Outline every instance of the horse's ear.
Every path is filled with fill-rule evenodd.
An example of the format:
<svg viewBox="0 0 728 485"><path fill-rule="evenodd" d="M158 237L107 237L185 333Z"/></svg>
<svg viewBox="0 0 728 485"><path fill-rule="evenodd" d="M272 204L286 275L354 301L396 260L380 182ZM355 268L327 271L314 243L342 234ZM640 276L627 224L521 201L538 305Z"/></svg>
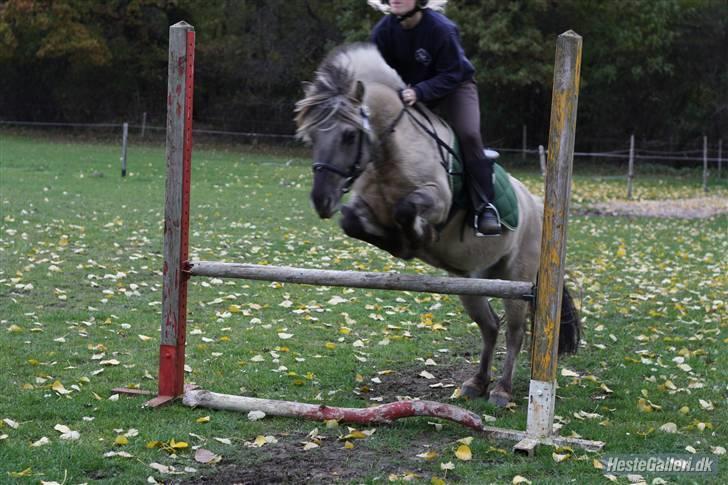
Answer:
<svg viewBox="0 0 728 485"><path fill-rule="evenodd" d="M364 84L360 81L357 81L355 86L354 93L354 98L357 103L362 104L365 93L365 88Z"/></svg>

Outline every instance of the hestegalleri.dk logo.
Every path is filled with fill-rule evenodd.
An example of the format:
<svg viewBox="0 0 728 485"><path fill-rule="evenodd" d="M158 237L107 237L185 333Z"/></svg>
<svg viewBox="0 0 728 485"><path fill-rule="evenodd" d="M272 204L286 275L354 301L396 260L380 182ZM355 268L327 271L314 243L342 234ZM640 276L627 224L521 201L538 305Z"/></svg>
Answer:
<svg viewBox="0 0 728 485"><path fill-rule="evenodd" d="M628 474L637 472L650 473L686 473L695 474L718 473L718 458L708 455L666 454L632 454L630 455L609 455L602 457L600 461L604 464L606 472L617 474Z"/></svg>

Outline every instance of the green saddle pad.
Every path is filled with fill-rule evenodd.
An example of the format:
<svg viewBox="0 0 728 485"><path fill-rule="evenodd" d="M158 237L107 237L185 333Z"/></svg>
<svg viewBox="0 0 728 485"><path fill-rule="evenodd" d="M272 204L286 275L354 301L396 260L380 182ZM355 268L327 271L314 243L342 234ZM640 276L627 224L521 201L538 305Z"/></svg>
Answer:
<svg viewBox="0 0 728 485"><path fill-rule="evenodd" d="M519 219L519 212L517 199L509 175L503 167L497 163L494 163L494 184L495 200L492 201L499 213L502 224L508 229L513 230L518 227ZM456 140L454 151L458 154L459 158L448 156L450 186L453 196L453 208L462 209L469 209L471 204L465 186L463 168L460 161L461 153L459 148L459 144Z"/></svg>

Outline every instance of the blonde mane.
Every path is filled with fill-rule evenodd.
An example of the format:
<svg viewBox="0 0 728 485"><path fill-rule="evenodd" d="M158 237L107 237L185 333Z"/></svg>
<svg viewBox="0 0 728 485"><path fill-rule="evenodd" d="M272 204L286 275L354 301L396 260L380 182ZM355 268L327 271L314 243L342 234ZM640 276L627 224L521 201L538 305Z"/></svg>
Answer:
<svg viewBox="0 0 728 485"><path fill-rule="evenodd" d="M331 61L339 67L350 71L355 79L367 83L374 82L383 84L396 90L403 89L405 85L401 78L394 69L387 64L374 44L368 43L354 43L343 47L341 51L335 51L332 55Z"/></svg>
<svg viewBox="0 0 728 485"><path fill-rule="evenodd" d="M355 43L342 46L334 50L326 57L317 70L313 81L304 85L305 98L296 103L295 109L298 138L306 142L310 141L310 132L330 122L342 120L361 128L362 118L358 110L358 103L354 96L357 81L382 84L398 91L406 86L399 76L385 61L374 44L368 43Z"/></svg>
<svg viewBox="0 0 728 485"><path fill-rule="evenodd" d="M373 8L385 14L390 14L391 8L389 5L384 4L379 0L367 0L367 3ZM429 1L426 7L435 11L444 11L447 4L449 0L429 0Z"/></svg>

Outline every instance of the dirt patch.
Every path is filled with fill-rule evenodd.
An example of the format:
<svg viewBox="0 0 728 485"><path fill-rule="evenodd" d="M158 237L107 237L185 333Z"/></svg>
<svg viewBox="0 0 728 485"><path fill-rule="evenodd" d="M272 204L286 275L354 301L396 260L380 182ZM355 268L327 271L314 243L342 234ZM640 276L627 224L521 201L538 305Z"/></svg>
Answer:
<svg viewBox="0 0 728 485"><path fill-rule="evenodd" d="M391 473L401 478L408 474L413 474L416 478L429 480L438 473L433 469L433 465L415 456L421 448L424 451L434 448L427 448L421 443L408 443L407 453L399 450L367 443L374 438L366 440L354 440L354 449L345 449L334 430L329 432L322 431L319 436L320 447L304 451L302 442L311 441L305 433L277 436L278 442L266 445L262 448L241 450L241 457L239 461L217 464L212 473L176 483L188 485L217 484L242 484L325 483L338 483L355 481L366 477L370 479L386 483ZM457 476L449 472L448 481L457 481Z"/></svg>
<svg viewBox="0 0 728 485"><path fill-rule="evenodd" d="M477 364L470 364L464 358L445 365L429 366L422 363L420 365L398 370L393 372L369 377L359 389L361 398L370 401L382 400L382 402L389 402L406 399L417 399L447 402L455 389L461 386L464 381L473 376L477 369ZM434 378L423 377L422 372L430 374ZM382 382L371 381L376 379Z"/></svg>
<svg viewBox="0 0 728 485"><path fill-rule="evenodd" d="M304 432L276 435L278 442L269 444L261 448L242 448L237 456L216 465L213 471L177 483L186 484L321 483L355 482L361 480L388 482L389 476L395 475L402 480L406 476L428 483L433 476L443 476L437 465L440 461L428 462L415 455L432 450L442 456L451 443L443 442L442 436L424 432L415 439L409 438L406 447L393 448L377 437L377 433L364 440L352 440L355 449L345 449L339 435L347 431L344 424L335 429L327 429L322 423L318 427L320 436L319 447L304 452L302 443L311 440ZM469 363L470 355L464 355L436 366L427 366L424 362L389 373L366 376L356 391L363 402L362 407L409 398L447 402L455 388L476 371L476 365ZM447 474L447 482L459 482L459 477L451 471ZM424 369L435 377L431 380L419 375ZM520 393L527 392L517 386Z"/></svg>
<svg viewBox="0 0 728 485"><path fill-rule="evenodd" d="M728 198L722 197L698 197L700 198L660 200L634 201L618 200L594 204L577 210L577 213L612 216L635 216L669 218L698 219L708 218L718 215L728 213Z"/></svg>

